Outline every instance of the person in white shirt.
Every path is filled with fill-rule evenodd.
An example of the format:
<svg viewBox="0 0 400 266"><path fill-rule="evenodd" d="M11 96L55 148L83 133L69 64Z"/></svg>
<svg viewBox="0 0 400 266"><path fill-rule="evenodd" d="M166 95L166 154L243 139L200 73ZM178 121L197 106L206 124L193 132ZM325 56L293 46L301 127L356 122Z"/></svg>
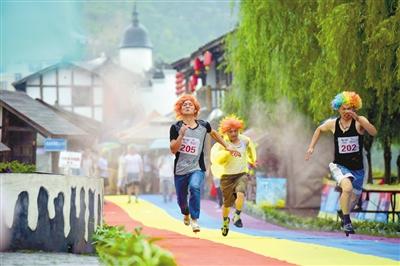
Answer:
<svg viewBox="0 0 400 266"><path fill-rule="evenodd" d="M171 154L163 154L159 157L157 165L159 170L158 171L159 176L160 180L160 184L161 190L163 197L165 203L169 201L171 203L174 191L173 185L174 177L174 161L175 157Z"/></svg>
<svg viewBox="0 0 400 266"><path fill-rule="evenodd" d="M124 163L125 169L124 173L125 177L125 181L128 197L128 203L130 203L132 194L136 195L135 196L135 201L137 204L140 191L140 182L143 177L143 161L141 156L137 152L134 147L130 147L128 153L124 158Z"/></svg>
<svg viewBox="0 0 400 266"><path fill-rule="evenodd" d="M125 156L126 154L125 149L121 154L118 159L118 165L117 184L117 193L120 194L125 194L125 173L124 175L125 169Z"/></svg>
<svg viewBox="0 0 400 266"><path fill-rule="evenodd" d="M106 192L108 192L109 182L108 162L105 156L105 152L103 151L100 156L97 162L98 173L100 178L103 178L104 182L105 193Z"/></svg>
<svg viewBox="0 0 400 266"><path fill-rule="evenodd" d="M93 177L94 175L94 165L92 155L90 149L86 149L83 153L82 155L81 168L81 173L80 171L81 176L89 177Z"/></svg>

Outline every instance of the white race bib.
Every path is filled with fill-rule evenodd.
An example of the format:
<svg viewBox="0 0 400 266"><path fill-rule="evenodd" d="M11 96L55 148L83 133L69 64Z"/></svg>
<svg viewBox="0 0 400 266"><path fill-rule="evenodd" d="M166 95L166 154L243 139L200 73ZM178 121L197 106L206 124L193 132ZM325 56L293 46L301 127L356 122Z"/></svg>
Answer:
<svg viewBox="0 0 400 266"><path fill-rule="evenodd" d="M358 152L360 147L359 146L359 137L357 136L353 136L355 137L339 137L338 140L339 152L340 154L344 154Z"/></svg>
<svg viewBox="0 0 400 266"><path fill-rule="evenodd" d="M196 138L188 137L183 137L182 143L180 147L179 152L194 155L198 155L199 148L200 144L200 140Z"/></svg>

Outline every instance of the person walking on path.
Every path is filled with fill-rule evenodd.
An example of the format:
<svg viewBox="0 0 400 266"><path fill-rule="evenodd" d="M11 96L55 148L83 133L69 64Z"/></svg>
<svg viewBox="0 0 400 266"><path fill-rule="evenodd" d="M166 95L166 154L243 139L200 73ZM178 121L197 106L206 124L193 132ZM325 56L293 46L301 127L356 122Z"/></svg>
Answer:
<svg viewBox="0 0 400 266"><path fill-rule="evenodd" d="M328 165L332 176L336 181L341 191L339 202L341 210L338 211L339 216L343 219L343 229L347 235L355 233L350 218L350 212L361 194L364 176L363 153L363 136L366 131L371 137L377 134L376 128L370 123L366 117L359 115L355 112L362 107L362 101L360 97L357 93L349 91L345 91L335 96L331 103L334 110L338 111L339 117L327 120L316 129L310 143L305 156L305 160L309 160L319 139L321 132L332 132L334 137L334 161Z"/></svg>
<svg viewBox="0 0 400 266"><path fill-rule="evenodd" d="M219 132L223 134L224 138L228 144L233 146L236 150L240 152L241 156L235 156L223 149L223 148L219 143L215 143L211 150L211 171L216 178L220 178L220 184L223 196L223 203L222 212L223 224L221 230L223 236L227 236L229 229L230 217L229 219L230 209L234 204L236 209L233 218L233 224L238 227L244 227L240 217L241 211L243 207L247 185L247 175L249 171L249 166L255 167L256 161L256 153L255 146L251 139L241 133L244 127L243 121L233 115L224 118L220 123Z"/></svg>
<svg viewBox="0 0 400 266"><path fill-rule="evenodd" d="M128 154L124 158L124 165L125 169L124 173L126 181L125 181L128 197L128 203L130 203L132 195L135 195L135 202L138 203L139 196L140 190L140 182L143 177L143 162L142 158L136 150L132 145L129 149Z"/></svg>
<svg viewBox="0 0 400 266"><path fill-rule="evenodd" d="M174 156L170 153L166 154L161 154L159 157L157 165L158 167L158 173L160 181L160 183L161 193L163 197L164 203L171 202L173 197L174 189L173 191L174 169Z"/></svg>
<svg viewBox="0 0 400 266"><path fill-rule="evenodd" d="M177 201L181 211L184 216L183 220L185 225L191 225L193 232L197 233L201 230L198 223L198 219L200 215L200 191L204 178L206 169L204 161L204 155L203 151L205 139L207 132L216 141L222 145L225 149L233 154L240 155L237 151L227 145L220 135L216 131L212 129L209 123L205 121L197 119L200 109L200 104L194 96L190 95L184 95L179 98L175 104L175 111L178 121L170 127L170 151L175 154L174 169L174 180L177 197ZM188 192L190 192L190 197L188 203Z"/></svg>

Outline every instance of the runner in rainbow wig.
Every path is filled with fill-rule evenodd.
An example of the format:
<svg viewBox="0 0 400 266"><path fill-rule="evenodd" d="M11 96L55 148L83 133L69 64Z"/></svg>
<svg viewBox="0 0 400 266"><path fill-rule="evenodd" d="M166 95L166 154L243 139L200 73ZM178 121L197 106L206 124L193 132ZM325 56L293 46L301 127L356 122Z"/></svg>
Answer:
<svg viewBox="0 0 400 266"><path fill-rule="evenodd" d="M175 105L176 116L179 121L172 125L170 129L170 151L175 154L174 169L174 180L178 204L184 217L183 216L184 225L192 225L192 230L196 233L200 231L200 227L197 221L200 215L200 189L203 182L206 169L204 161L204 155L203 151L205 139L207 133L224 148L227 152L240 156L240 153L233 148L229 146L217 132L213 130L208 122L197 119L200 108L200 104L194 96L190 95L183 95L177 101ZM188 203L188 192L190 192L190 197Z"/></svg>
<svg viewBox="0 0 400 266"><path fill-rule="evenodd" d="M361 194L364 175L363 154L363 136L365 132L374 137L377 133L376 128L370 123L366 117L360 116L355 112L362 107L362 102L360 96L354 92L345 91L335 96L331 103L333 109L339 113L339 117L327 120L316 129L306 153L305 159L309 160L319 139L321 132L331 131L334 136L334 160L329 166L332 177L336 180L342 191L340 197L340 204L341 210L337 211L343 220L343 227L346 235L355 233L350 219L350 212Z"/></svg>
<svg viewBox="0 0 400 266"><path fill-rule="evenodd" d="M211 171L216 178L220 178L220 185L223 196L222 219L223 217L222 235L224 236L228 235L230 218L229 219L230 208L234 203L236 210L233 217L233 222L235 226L239 227L243 226L240 214L244 203L247 181L247 174L249 171L249 165L255 168L256 154L254 143L246 136L240 133L243 131L244 125L243 121L233 115L224 118L220 123L219 131L224 137L225 141L234 147L240 152L241 156L237 156L224 150L222 146L218 143L214 144L211 150Z"/></svg>

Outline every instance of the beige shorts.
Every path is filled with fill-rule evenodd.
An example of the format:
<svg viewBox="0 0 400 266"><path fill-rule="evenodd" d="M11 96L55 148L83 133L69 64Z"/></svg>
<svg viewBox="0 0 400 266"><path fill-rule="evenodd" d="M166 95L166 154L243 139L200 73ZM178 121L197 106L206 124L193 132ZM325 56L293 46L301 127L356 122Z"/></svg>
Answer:
<svg viewBox="0 0 400 266"><path fill-rule="evenodd" d="M220 186L222 191L223 197L224 206L227 208L232 206L234 203L236 199L236 194L237 192L241 192L245 194L246 190L246 187L248 178L246 173L238 173L240 174L230 175L224 175L221 177Z"/></svg>

